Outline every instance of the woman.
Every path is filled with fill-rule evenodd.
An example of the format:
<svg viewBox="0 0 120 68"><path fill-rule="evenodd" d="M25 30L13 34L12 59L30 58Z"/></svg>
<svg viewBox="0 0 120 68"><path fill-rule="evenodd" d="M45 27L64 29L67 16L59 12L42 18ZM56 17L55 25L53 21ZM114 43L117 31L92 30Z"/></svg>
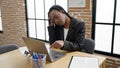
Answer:
<svg viewBox="0 0 120 68"><path fill-rule="evenodd" d="M81 51L82 49L83 44L84 46L85 32L85 26L84 22L78 21L78 20L71 17L61 6L57 5L53 5L49 10L48 14L49 22L48 30L49 34L49 39L51 47L51 48L55 48L64 50L73 51Z"/></svg>

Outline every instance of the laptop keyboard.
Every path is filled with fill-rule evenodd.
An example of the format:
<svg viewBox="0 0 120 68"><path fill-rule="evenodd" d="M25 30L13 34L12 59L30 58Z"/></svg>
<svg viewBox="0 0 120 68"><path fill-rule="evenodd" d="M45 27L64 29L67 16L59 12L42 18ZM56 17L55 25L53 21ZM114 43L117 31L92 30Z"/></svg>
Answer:
<svg viewBox="0 0 120 68"><path fill-rule="evenodd" d="M65 53L59 52L54 50L50 50L50 55L51 55L53 59L61 57L65 55Z"/></svg>

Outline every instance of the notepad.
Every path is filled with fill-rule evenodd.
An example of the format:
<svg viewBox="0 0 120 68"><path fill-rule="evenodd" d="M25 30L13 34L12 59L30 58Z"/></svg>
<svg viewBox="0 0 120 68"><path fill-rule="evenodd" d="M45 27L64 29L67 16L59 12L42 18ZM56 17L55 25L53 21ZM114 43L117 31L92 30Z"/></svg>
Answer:
<svg viewBox="0 0 120 68"><path fill-rule="evenodd" d="M98 60L100 59L93 57L82 57L72 56L71 59L70 63L68 67L69 68L99 68Z"/></svg>

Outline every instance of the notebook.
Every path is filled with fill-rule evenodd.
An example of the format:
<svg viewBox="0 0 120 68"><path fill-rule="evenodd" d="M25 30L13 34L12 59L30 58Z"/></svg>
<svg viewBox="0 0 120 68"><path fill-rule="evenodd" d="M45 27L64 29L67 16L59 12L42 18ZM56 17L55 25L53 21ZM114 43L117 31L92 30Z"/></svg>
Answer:
<svg viewBox="0 0 120 68"><path fill-rule="evenodd" d="M23 39L28 49L31 54L34 52L38 53L42 53L47 54L47 56L46 60L52 62L53 62L61 58L66 55L65 53L54 50L53 50L48 47L50 47L49 43L48 45L43 42L42 41L30 38L27 38L23 37Z"/></svg>
<svg viewBox="0 0 120 68"><path fill-rule="evenodd" d="M84 57L72 56L71 60L69 64L68 68L99 68L98 58L92 57Z"/></svg>

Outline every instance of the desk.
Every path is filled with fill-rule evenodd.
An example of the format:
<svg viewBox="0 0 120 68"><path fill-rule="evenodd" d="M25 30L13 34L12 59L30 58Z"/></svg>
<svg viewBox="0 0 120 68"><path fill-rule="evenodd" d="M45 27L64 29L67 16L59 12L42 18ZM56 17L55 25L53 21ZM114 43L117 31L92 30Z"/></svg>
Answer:
<svg viewBox="0 0 120 68"><path fill-rule="evenodd" d="M31 68L31 64L28 56L26 56L22 54L21 53L19 50L19 49L15 50L14 50L0 55L0 68ZM104 62L106 58L104 57L99 56L95 55L87 54L88 53L76 52L70 52L65 54L67 55L62 58L52 63L48 62L46 64L46 68L68 68L69 63L72 56L86 56L95 57L99 58L99 64L101 68L104 68Z"/></svg>

